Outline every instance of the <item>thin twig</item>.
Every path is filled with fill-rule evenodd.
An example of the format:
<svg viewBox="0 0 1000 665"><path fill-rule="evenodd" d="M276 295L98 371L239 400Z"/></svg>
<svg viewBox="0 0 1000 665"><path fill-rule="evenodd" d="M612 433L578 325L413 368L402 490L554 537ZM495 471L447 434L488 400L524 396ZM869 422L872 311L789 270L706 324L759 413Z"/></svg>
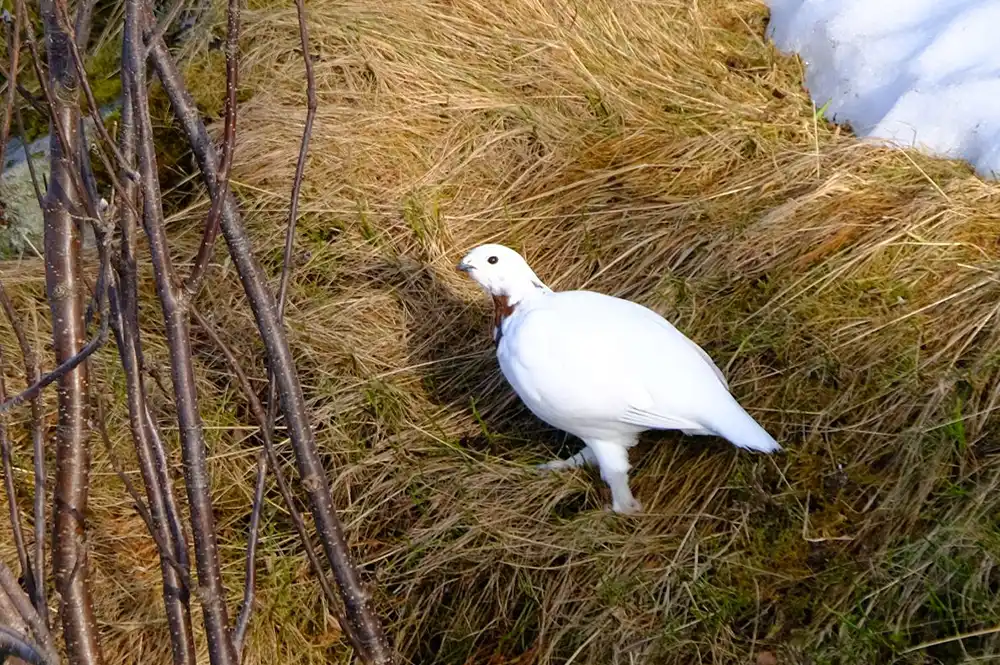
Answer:
<svg viewBox="0 0 1000 665"><path fill-rule="evenodd" d="M183 289L178 288L168 249L157 171L142 44L145 9L140 0L126 0L126 32L123 40L125 53L123 68L127 72L135 115L141 191L143 199L143 224L148 242L159 302L163 312L172 373L173 391L194 540L199 590L210 660L213 665L236 665L237 660L231 637L220 566L204 438L194 374L187 298Z"/></svg>
<svg viewBox="0 0 1000 665"><path fill-rule="evenodd" d="M43 105L39 99L20 83L16 83L16 89L21 98L25 101L37 112L42 116L47 117L49 111L47 107ZM7 74L0 69L0 75L7 81Z"/></svg>
<svg viewBox="0 0 1000 665"><path fill-rule="evenodd" d="M393 662L392 651L352 561L342 526L335 510L331 491L308 417L305 400L284 329L277 317L277 309L263 270L253 253L234 198L231 194L224 199L221 220L221 227L265 346L269 367L274 374L281 400L281 409L294 450L303 486L308 494L313 517L328 560L339 585L348 620L343 626L363 661L380 665ZM160 40L152 46L151 59L178 120L184 129L210 195L214 195L218 180L218 157L200 115L164 42Z"/></svg>
<svg viewBox="0 0 1000 665"><path fill-rule="evenodd" d="M20 107L15 104L15 114L18 127L19 135L23 148L31 181L40 209L42 209L43 203L43 196L35 168L34 161L30 152L26 136L23 119Z"/></svg>
<svg viewBox="0 0 1000 665"><path fill-rule="evenodd" d="M150 46L147 46L165 37L167 31L177 16L187 3L187 0L175 0L165 16L158 22L155 29L150 36L145 39L147 44L145 54L145 60L149 57Z"/></svg>
<svg viewBox="0 0 1000 665"><path fill-rule="evenodd" d="M0 414L6 413L27 401L35 398L40 395L44 388L54 382L62 379L74 371L91 355L106 343L108 335L108 322L106 317L102 319L100 327L96 335L81 349L71 357L23 391L14 396L0 403ZM82 321L82 307L81 309L81 323Z"/></svg>
<svg viewBox="0 0 1000 665"><path fill-rule="evenodd" d="M264 492L266 487L267 457L266 451L262 449L258 455L257 464L257 474L254 493L247 546L244 590L241 609L237 619L233 640L238 655L242 653L246 634L251 617L255 591L255 561L257 546L259 539L259 526L264 499Z"/></svg>
<svg viewBox="0 0 1000 665"><path fill-rule="evenodd" d="M303 0L296 0L296 9L307 84L307 112L292 187L288 221L286 229L282 268L277 297L277 315L282 324L291 272L292 259L297 221L297 211L314 120L318 105L315 87L315 79L309 47L308 28ZM267 426L273 433L275 425L277 405L276 394L276 383L269 375L268 410Z"/></svg>
<svg viewBox="0 0 1000 665"><path fill-rule="evenodd" d="M227 92L225 103L221 174L216 191L212 196L212 201L204 228L203 236L190 274L186 282L186 288L190 294L197 294L214 252L215 243L219 230L219 217L223 203L229 191L229 184L235 146L237 93L239 69L239 51L240 8L239 0L228 0L227 17L226 64L227 82Z"/></svg>
<svg viewBox="0 0 1000 665"><path fill-rule="evenodd" d="M185 587L190 588L189 574L174 557L168 544L161 539L159 531L155 526L153 518L150 512L131 479L127 475L121 462L115 453L107 431L106 420L103 404L103 399L97 398L97 427L110 462L117 476L122 483L133 502L134 507L153 538L161 557L176 571Z"/></svg>
<svg viewBox="0 0 1000 665"><path fill-rule="evenodd" d="M0 171L2 171L5 164L4 157L9 135L15 100L20 51L21 14L15 14L12 30L10 15L7 11L3 11L3 20L9 61L7 97L4 112L3 121L0 127ZM25 144L24 148L27 156L27 148Z"/></svg>
<svg viewBox="0 0 1000 665"><path fill-rule="evenodd" d="M295 0L307 85L307 111L293 183L283 259L283 268L278 290L277 303L279 320L283 317L289 280L291 260L294 244L299 199L314 121L318 106L317 100L315 79L308 35L307 18L305 13L304 0Z"/></svg>
<svg viewBox="0 0 1000 665"><path fill-rule="evenodd" d="M325 595L342 626L348 625L342 613L338 599L330 583L313 546L301 513L295 505L295 500L274 447L272 432L265 427L266 419L265 409L234 353L215 327L197 308L193 306L192 313L199 325L213 343L222 353L247 399L252 414L259 427L268 463L274 472L276 481L294 527L303 545L305 553ZM355 644L355 648L360 650L359 646Z"/></svg>
<svg viewBox="0 0 1000 665"><path fill-rule="evenodd" d="M45 581L45 570L44 563L46 528L45 503L46 480L44 446L44 410L39 396L31 400L31 434L33 450L34 490L33 504L34 512L34 565L35 593L32 598L36 608L47 626L49 625ZM22 354L27 385L31 385L37 382L40 374L38 359L26 335L23 323L1 281L0 284L0 306L4 311L14 333Z"/></svg>
<svg viewBox="0 0 1000 665"><path fill-rule="evenodd" d="M111 308L111 322L125 376L130 429L147 497L152 524L148 526L159 548L165 608L170 629L173 665L195 665L195 650L190 613L190 570L187 546L176 504L162 441L147 408L145 388L142 378L142 347L138 316L138 283L136 263L137 228L132 206L122 206L119 221L121 243L119 256L115 266L117 279L112 279L109 297ZM129 73L126 69L123 73L123 105L119 134L121 153L129 164L134 164L136 151L136 135ZM137 194L137 184L126 179L125 188L119 195L134 202ZM173 560L178 570L171 564L163 563Z"/></svg>
<svg viewBox="0 0 1000 665"><path fill-rule="evenodd" d="M148 402L143 401L144 413L143 421L148 432L153 454L154 467L160 486L164 488L164 510L172 538L175 544L175 555L177 559L185 569L189 569L190 562L188 552L187 541L173 491L165 445L148 406Z"/></svg>
<svg viewBox="0 0 1000 665"><path fill-rule="evenodd" d="M36 598L34 574L23 533L20 510L13 475L12 451L7 429L6 417L0 416L0 460L4 477L4 488L7 498L13 538L23 576L25 580L29 597ZM0 347L0 401L6 396L6 386L3 372L4 366L3 351Z"/></svg>
<svg viewBox="0 0 1000 665"><path fill-rule="evenodd" d="M282 269L277 298L277 316L279 324L283 324L283 316L291 270L298 210L298 205L315 115L318 107L315 86L315 79L309 47L308 28L303 0L296 0L297 17L302 48L307 86L307 111L292 188L283 259ZM276 423L277 407L277 384L269 368L269 374L266 421L260 425L266 433L266 439L272 441ZM252 585L254 560L251 556L247 558L247 584ZM256 525L252 523L250 537L255 542L257 538ZM262 483L266 467L260 467L258 481ZM325 577L323 571L316 566L317 577ZM360 653L366 648L362 645L355 643L355 647ZM332 607L338 607L335 602Z"/></svg>

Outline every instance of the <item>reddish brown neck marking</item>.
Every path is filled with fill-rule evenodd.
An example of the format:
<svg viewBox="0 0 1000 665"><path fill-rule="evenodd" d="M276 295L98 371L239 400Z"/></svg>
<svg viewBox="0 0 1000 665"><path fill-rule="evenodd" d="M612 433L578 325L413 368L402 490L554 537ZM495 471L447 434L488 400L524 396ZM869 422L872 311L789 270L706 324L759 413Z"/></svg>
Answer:
<svg viewBox="0 0 1000 665"><path fill-rule="evenodd" d="M502 336L502 325L506 318L513 314L516 308L516 304L512 305L509 301L509 297L505 295L495 295L492 297L494 305L494 328L493 332L495 344L499 344Z"/></svg>

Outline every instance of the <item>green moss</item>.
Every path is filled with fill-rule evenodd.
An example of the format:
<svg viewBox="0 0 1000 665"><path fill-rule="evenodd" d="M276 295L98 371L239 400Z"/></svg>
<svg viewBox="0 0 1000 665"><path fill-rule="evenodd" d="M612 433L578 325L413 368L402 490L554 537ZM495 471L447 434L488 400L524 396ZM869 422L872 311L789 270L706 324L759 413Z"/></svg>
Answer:
<svg viewBox="0 0 1000 665"><path fill-rule="evenodd" d="M215 49L201 51L190 60L185 68L185 78L190 92L203 115L213 118L221 117L224 109L226 85L225 55L222 50Z"/></svg>
<svg viewBox="0 0 1000 665"><path fill-rule="evenodd" d="M120 74L121 52L121 42L120 38L106 40L87 61L86 66L90 88L97 104L103 106L117 99L121 93L121 78Z"/></svg>
<svg viewBox="0 0 1000 665"><path fill-rule="evenodd" d="M405 408L406 396L404 392L397 387L387 382L375 380L368 383L364 390L364 397L369 412L375 419L381 427L394 431L400 427L405 421Z"/></svg>

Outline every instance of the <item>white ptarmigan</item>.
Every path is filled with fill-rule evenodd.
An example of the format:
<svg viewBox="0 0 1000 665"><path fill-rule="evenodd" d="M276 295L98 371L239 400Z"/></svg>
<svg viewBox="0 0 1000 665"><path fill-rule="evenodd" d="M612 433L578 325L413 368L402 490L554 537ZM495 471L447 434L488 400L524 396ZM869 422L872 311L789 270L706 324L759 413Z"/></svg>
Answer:
<svg viewBox="0 0 1000 665"><path fill-rule="evenodd" d="M654 311L630 301L590 291L555 292L545 285L516 251L501 245L487 243L470 251L458 265L492 297L494 305L494 339L501 372L530 411L542 420L585 441L584 450L568 459L552 461L540 467L552 471L596 463L612 494L612 510L622 513L638 513L642 508L630 491L628 449L636 444L639 433L648 430L679 430L689 435L712 435L723 437L738 447L768 453L780 450L780 446L735 400L723 375L706 352Z"/></svg>

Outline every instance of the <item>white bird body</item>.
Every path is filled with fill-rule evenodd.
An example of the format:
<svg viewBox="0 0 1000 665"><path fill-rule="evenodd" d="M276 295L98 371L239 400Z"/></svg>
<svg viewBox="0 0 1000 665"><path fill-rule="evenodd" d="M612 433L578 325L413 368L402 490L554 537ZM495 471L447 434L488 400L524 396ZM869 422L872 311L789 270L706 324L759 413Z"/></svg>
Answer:
<svg viewBox="0 0 1000 665"><path fill-rule="evenodd" d="M777 443L734 399L720 370L702 349L654 311L630 301L590 291L554 292L544 285L516 252L500 245L485 245L471 251L460 265L493 296L496 308L494 335L501 372L527 407L540 419L585 441L586 449L571 458L542 465L547 469L569 468L596 462L612 491L614 511L635 512L641 508L628 487L628 449L636 443L638 434L647 430L680 430L686 434L722 436L738 447L770 453L780 449Z"/></svg>

